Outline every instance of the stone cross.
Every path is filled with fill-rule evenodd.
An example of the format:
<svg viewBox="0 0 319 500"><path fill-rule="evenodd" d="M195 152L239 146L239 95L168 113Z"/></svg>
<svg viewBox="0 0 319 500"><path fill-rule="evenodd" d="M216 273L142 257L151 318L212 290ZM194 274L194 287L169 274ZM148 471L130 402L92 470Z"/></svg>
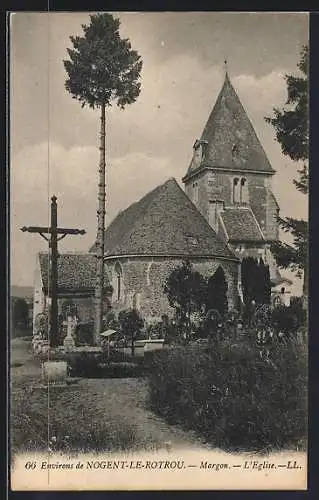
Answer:
<svg viewBox="0 0 319 500"><path fill-rule="evenodd" d="M51 201L51 223L50 227L31 226L27 227L25 226L20 229L24 232L37 233L47 241L49 242L51 262L50 271L51 272L50 279L50 290L48 290L49 294L51 297L51 308L50 333L49 335L51 348L58 345L58 241L64 238L68 235L85 235L85 229L62 228L58 227L57 220L57 200L56 196L52 196Z"/></svg>
<svg viewBox="0 0 319 500"><path fill-rule="evenodd" d="M67 334L65 338L63 343L64 347L71 348L75 346L75 343L73 335L78 322L76 317L73 317L68 315L67 318Z"/></svg>

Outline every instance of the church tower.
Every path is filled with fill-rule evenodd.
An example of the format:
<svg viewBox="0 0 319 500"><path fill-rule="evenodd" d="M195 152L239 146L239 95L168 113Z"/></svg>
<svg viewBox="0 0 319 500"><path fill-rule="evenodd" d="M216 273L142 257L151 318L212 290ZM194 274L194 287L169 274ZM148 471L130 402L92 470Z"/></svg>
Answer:
<svg viewBox="0 0 319 500"><path fill-rule="evenodd" d="M273 258L269 250L271 242L278 239L278 227L277 218L279 207L272 190L272 179L275 173L233 86L226 71L222 88L200 138L196 140L193 149L193 156L187 172L183 179L186 193L216 232L240 258L247 256L262 257L269 265L272 278L279 275Z"/></svg>

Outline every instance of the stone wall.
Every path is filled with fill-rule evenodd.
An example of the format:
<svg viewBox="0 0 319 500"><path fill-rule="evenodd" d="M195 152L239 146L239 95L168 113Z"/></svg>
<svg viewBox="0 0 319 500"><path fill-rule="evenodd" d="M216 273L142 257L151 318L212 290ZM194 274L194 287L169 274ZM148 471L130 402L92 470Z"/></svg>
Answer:
<svg viewBox="0 0 319 500"><path fill-rule="evenodd" d="M209 221L209 209L210 201L221 200L228 206L233 204L233 191L232 186L234 177L244 177L247 179L248 191L248 204L252 209L261 228L267 240L277 239L278 235L278 225L276 221L277 207L271 192L272 179L270 175L251 173L223 172L206 170L202 170L185 184L185 192L193 202L204 217ZM197 199L194 198L195 190L198 190Z"/></svg>
<svg viewBox="0 0 319 500"><path fill-rule="evenodd" d="M117 300L116 289L112 299L112 308L116 312L133 307L133 302L147 321L156 321L160 319L162 314L166 314L172 316L173 310L169 305L163 290L166 279L173 270L182 263L182 259L172 259L171 258L125 258L117 260L107 260L106 264L111 281L115 282L116 278L114 270L116 262L120 263L122 271L122 294L119 300ZM210 260L197 258L193 260L194 269L200 272L203 276L208 277L214 274L220 264L224 270L226 279L228 283L228 297L229 307L237 307L238 285L238 263L221 259Z"/></svg>

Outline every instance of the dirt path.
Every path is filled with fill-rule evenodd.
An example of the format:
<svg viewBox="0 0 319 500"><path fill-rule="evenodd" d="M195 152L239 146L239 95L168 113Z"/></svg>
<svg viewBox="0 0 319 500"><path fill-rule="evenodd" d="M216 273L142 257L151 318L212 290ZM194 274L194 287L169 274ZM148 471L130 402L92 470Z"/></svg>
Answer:
<svg viewBox="0 0 319 500"><path fill-rule="evenodd" d="M203 448L204 444L191 432L187 432L176 426L170 425L151 411L147 409L147 383L144 379L130 378L124 378L122 379L82 379L79 383L79 387L83 388L83 392L88 393L96 392L100 400L99 405L99 409L107 414L111 408L112 416L121 419L129 417L141 439L147 443L153 444L157 448L176 449L183 448Z"/></svg>
<svg viewBox="0 0 319 500"><path fill-rule="evenodd" d="M71 427L78 424L79 413L86 413L88 420L116 422L121 428L133 428L136 436L136 442L143 443L143 448L175 450L185 447L189 449L200 448L207 448L193 433L184 431L178 427L169 425L162 419L157 416L147 408L147 381L142 378L79 378L70 380L70 384L62 390L58 398L63 407L68 409L68 417ZM11 392L19 398L19 392L41 384L41 365L32 355L30 342L20 339L16 339L12 342L11 361ZM42 392L46 389L36 389L36 393Z"/></svg>

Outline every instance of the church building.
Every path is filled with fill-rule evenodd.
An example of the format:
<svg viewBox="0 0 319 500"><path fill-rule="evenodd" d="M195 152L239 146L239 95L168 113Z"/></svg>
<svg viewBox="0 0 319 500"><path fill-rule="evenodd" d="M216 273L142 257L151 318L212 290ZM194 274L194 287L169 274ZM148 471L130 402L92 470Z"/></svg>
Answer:
<svg viewBox="0 0 319 500"><path fill-rule="evenodd" d="M170 273L186 259L191 261L195 270L208 278L214 274L219 266L223 269L228 286L228 303L230 308L237 308L238 298L239 260L228 246L216 233L173 177L150 192L140 200L118 214L105 232L105 270L114 291L111 302L113 310L117 312L123 309L136 308L148 322L160 320L162 314L172 314L164 289L165 282Z"/></svg>
<svg viewBox="0 0 319 500"><path fill-rule="evenodd" d="M105 231L105 278L112 286L113 292L110 301L114 312L130 308L138 309L146 321L157 321L164 314L170 315L172 311L163 290L165 282L171 271L187 259L191 261L195 269L208 278L214 274L219 266L223 269L228 288L228 308L236 308L241 295L240 262L246 256L261 258L268 264L276 303L288 304L291 282L281 277L270 249L271 243L278 239L278 221L279 207L272 190L272 180L275 173L233 86L227 73L222 88L201 135L194 143L192 159L183 179L184 191L174 178L170 179L147 194L140 200L118 214ZM87 309L87 304L91 301L93 309L93 274L81 291L81 280L76 280L76 294L86 300L85 315L94 316ZM94 244L87 256L76 257L82 262L89 261L91 271L95 248ZM44 279L39 277L38 283Z"/></svg>
<svg viewBox="0 0 319 500"><path fill-rule="evenodd" d="M282 295L281 302L287 304L292 282L280 275L270 248L272 242L278 240L279 230L277 218L280 209L272 190L272 181L275 171L272 167L234 88L226 72L224 83L200 138L195 141L192 159L186 174L182 179L186 193L217 234L240 259L249 256L263 259L269 266L274 295L278 300L278 290Z"/></svg>

